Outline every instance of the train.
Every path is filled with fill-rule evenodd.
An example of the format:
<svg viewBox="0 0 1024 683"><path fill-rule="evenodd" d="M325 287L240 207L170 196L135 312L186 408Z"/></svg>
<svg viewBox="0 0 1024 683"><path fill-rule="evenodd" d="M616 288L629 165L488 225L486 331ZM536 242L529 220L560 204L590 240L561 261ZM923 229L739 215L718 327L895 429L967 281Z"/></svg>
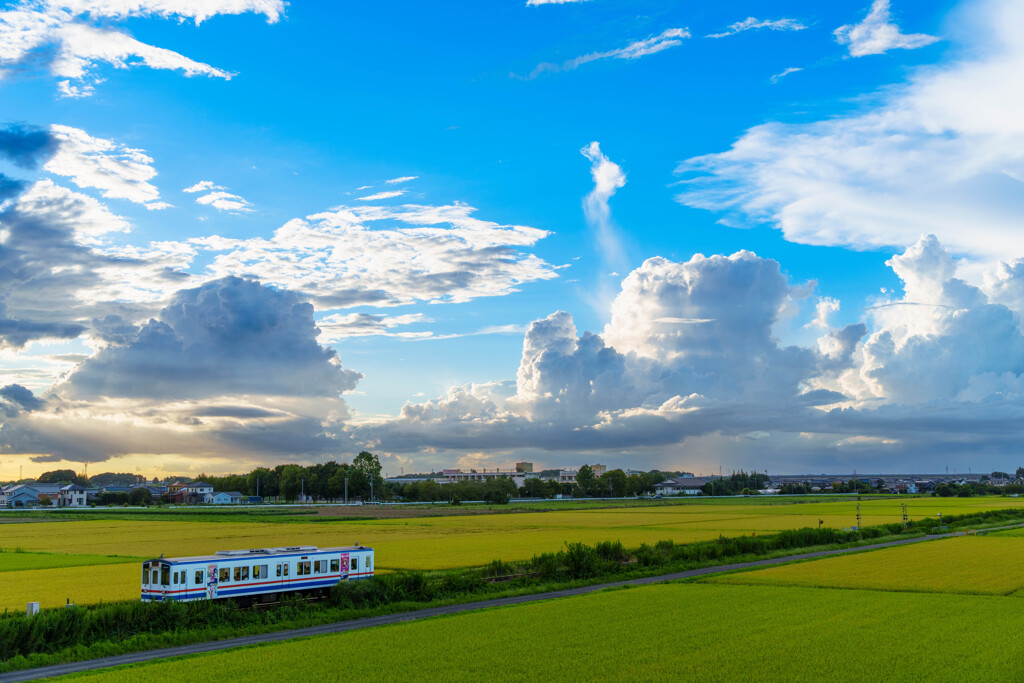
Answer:
<svg viewBox="0 0 1024 683"><path fill-rule="evenodd" d="M275 602L281 595L301 594L317 597L326 595L332 586L340 582L371 578L374 574L374 549L360 545L326 548L301 546L219 551L212 555L152 559L142 563L141 601L146 602L158 601L235 600L244 606L256 602Z"/></svg>

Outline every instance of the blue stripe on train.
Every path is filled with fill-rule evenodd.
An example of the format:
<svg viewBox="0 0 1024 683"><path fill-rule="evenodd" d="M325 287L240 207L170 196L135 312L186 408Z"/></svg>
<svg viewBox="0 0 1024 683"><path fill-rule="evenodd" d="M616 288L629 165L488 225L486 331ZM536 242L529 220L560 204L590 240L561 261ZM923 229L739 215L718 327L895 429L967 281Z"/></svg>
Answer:
<svg viewBox="0 0 1024 683"><path fill-rule="evenodd" d="M324 581L293 582L288 584L279 584L260 588L255 590L251 589L218 589L216 598L258 595L286 590L300 590L331 587L340 581ZM207 595L205 588L194 591L188 591L182 595L142 595L142 601L148 601L176 600L180 601L198 599L205 599ZM357 576L347 579L351 581L368 579L372 576Z"/></svg>

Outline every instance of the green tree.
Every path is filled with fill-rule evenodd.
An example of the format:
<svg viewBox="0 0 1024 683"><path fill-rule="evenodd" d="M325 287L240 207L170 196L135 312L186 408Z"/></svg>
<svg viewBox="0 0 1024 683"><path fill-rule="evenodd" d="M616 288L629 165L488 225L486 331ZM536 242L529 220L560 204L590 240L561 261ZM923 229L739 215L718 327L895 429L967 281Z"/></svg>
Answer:
<svg viewBox="0 0 1024 683"><path fill-rule="evenodd" d="M375 498L384 491L383 484L383 480L381 476L381 467L378 456L362 450L353 460L351 467L353 474L359 473L363 475L362 479L359 483L361 490L360 494L369 499L371 493L370 486L370 481L374 485L372 490Z"/></svg>
<svg viewBox="0 0 1024 683"><path fill-rule="evenodd" d="M282 468L279 480L280 494L286 501L292 502L297 500L302 488L303 468L297 465L287 465Z"/></svg>
<svg viewBox="0 0 1024 683"><path fill-rule="evenodd" d="M139 487L131 490L127 494L126 500L129 505L140 506L149 506L152 502L152 494L148 489Z"/></svg>
<svg viewBox="0 0 1024 683"><path fill-rule="evenodd" d="M89 487L89 481L69 469L56 470L45 472L38 477L37 482L40 483L63 484L69 484L74 483L85 487Z"/></svg>
<svg viewBox="0 0 1024 683"><path fill-rule="evenodd" d="M595 486L596 477L593 470L590 466L585 464L578 470L576 477L576 485L583 496L588 496L593 490Z"/></svg>
<svg viewBox="0 0 1024 683"><path fill-rule="evenodd" d="M264 498L273 497L279 495L278 477L277 473L267 468L257 468L248 474L246 479L248 495L258 495Z"/></svg>
<svg viewBox="0 0 1024 683"><path fill-rule="evenodd" d="M628 479L624 472L620 469L614 469L604 473L600 478L605 484L608 490L608 495L615 497L621 497L630 495Z"/></svg>

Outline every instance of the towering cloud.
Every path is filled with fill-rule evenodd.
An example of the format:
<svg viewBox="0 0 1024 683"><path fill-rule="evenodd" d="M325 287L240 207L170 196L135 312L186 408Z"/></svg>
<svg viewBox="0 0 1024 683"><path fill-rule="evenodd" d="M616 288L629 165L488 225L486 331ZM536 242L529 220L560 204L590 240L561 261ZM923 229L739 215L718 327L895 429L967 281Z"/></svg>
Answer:
<svg viewBox="0 0 1024 683"><path fill-rule="evenodd" d="M128 397L175 400L235 395L312 396L335 397L354 387L361 375L341 368L335 351L321 347L315 339L319 333L313 320L313 307L290 292L275 291L250 280L230 277L178 292L160 314L160 318L142 325L134 339L126 345L107 347L78 367L66 383L55 390L69 398Z"/></svg>

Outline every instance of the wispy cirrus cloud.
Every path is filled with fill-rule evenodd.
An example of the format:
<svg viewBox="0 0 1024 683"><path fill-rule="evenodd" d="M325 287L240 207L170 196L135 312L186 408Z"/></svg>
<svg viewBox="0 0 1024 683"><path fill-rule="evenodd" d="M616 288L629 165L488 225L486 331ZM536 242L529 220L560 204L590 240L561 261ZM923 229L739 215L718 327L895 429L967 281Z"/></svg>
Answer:
<svg viewBox="0 0 1024 683"><path fill-rule="evenodd" d="M774 20L760 20L754 17L749 17L742 21L736 22L728 26L724 32L706 35L709 38L721 38L752 30L768 29L774 31L797 31L807 29L806 25L794 19L786 18Z"/></svg>
<svg viewBox="0 0 1024 683"><path fill-rule="evenodd" d="M837 42L848 46L849 56L854 57L881 54L893 49L915 49L929 45L939 40L937 37L925 34L902 34L892 19L889 0L874 0L867 16L859 23L840 26L834 32Z"/></svg>
<svg viewBox="0 0 1024 683"><path fill-rule="evenodd" d="M404 190L395 190L393 191L386 191L373 194L358 198L361 201L374 201L393 198L405 194Z"/></svg>
<svg viewBox="0 0 1024 683"><path fill-rule="evenodd" d="M399 184L403 183L410 182L419 178L419 176L403 176L400 177L389 179L384 182L387 184Z"/></svg>
<svg viewBox="0 0 1024 683"><path fill-rule="evenodd" d="M588 0L527 0L527 6L536 6L556 4L563 4L583 2L590 1Z"/></svg>
<svg viewBox="0 0 1024 683"><path fill-rule="evenodd" d="M103 80L96 72L102 64L124 69L141 64L154 69L177 70L188 76L205 76L228 79L234 76L231 72L191 59L174 51L140 42L124 31L110 27L112 21L133 17L155 17L194 21L196 25L214 15L254 12L265 15L269 23L277 22L286 4L281 0L189 0L183 3L166 0L102 0L95 2L80 0L21 0L0 13L0 73L46 71L58 79L58 90L64 97L86 97L93 93L96 85Z"/></svg>
<svg viewBox="0 0 1024 683"><path fill-rule="evenodd" d="M778 73L770 77L771 83L776 83L787 76L804 70L802 67L789 67Z"/></svg>
<svg viewBox="0 0 1024 683"><path fill-rule="evenodd" d="M541 63L525 78L532 79L546 72L557 72L573 70L587 63L605 59L616 59L635 60L682 44L682 41L691 37L690 31L686 28L670 28L655 36L633 42L622 48L601 52L597 52L584 55L559 63Z"/></svg>

